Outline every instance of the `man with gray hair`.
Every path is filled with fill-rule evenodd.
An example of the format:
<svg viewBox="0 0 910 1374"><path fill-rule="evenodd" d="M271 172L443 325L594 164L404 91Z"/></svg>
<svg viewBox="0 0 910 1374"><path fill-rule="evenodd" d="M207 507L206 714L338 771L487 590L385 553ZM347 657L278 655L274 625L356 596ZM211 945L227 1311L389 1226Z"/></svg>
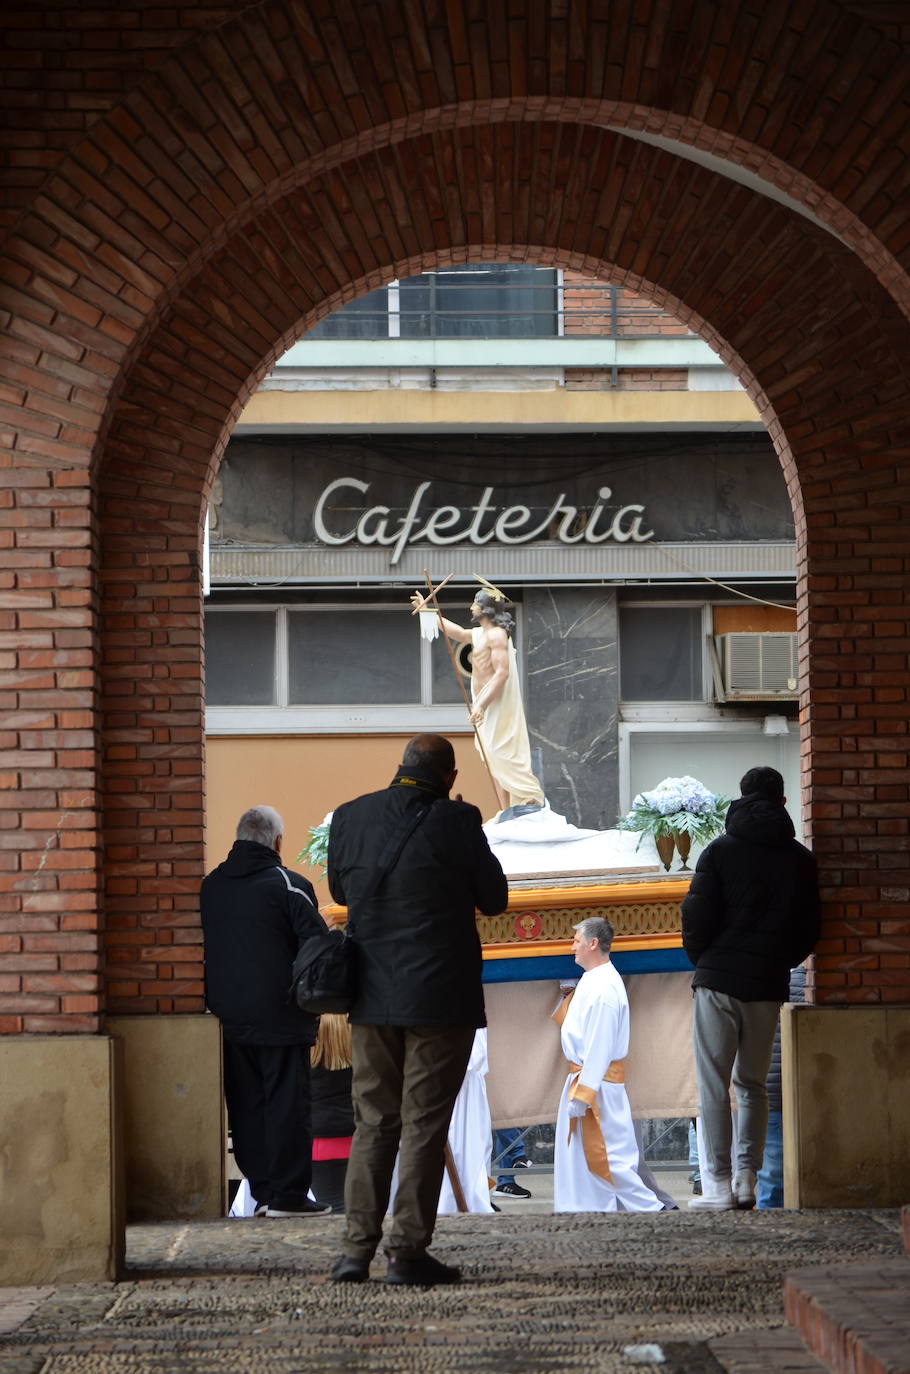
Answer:
<svg viewBox="0 0 910 1374"><path fill-rule="evenodd" d="M236 1163L249 1182L257 1216L290 1217L322 1214L331 1210L310 1200L312 1141L310 1127L309 1053L316 1036L317 1018L299 1010L289 996L293 961L302 942L311 935L326 933L309 880L282 867L280 856L284 825L276 809L262 805L250 808L239 819L235 842L226 860L205 877L200 893L204 942L206 1003L222 1023L225 1095Z"/></svg>
<svg viewBox="0 0 910 1374"><path fill-rule="evenodd" d="M557 1117L554 1177L554 1212L579 1212L648 1211L662 1211L662 1202L642 1181L637 1171L640 1153L624 1083L623 1062L629 1049L629 1012L627 995L621 977L609 958L614 932L611 923L600 917L589 917L576 925L572 951L584 973L570 998L566 998L555 1017L560 1023L562 1048L570 1066Z"/></svg>

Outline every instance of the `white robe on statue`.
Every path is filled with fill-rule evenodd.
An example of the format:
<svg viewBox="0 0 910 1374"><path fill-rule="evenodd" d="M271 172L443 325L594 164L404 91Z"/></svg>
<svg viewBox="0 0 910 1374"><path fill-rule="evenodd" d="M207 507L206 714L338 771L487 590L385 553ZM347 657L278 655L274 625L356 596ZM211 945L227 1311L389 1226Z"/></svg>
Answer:
<svg viewBox="0 0 910 1374"><path fill-rule="evenodd" d="M584 973L573 995L561 1027L562 1050L570 1064L580 1065L580 1072L570 1072L562 1092L556 1126L554 1178L554 1212L617 1212L619 1203L628 1211L661 1211L661 1200L643 1184L637 1172L639 1154L628 1097L623 1083L603 1081L610 1067L625 1059L629 1046L629 1010L625 987L613 964L609 961ZM567 1112L570 1095L590 1104L584 1118L576 1118L573 1125ZM602 1173L609 1172L611 1181L592 1171L589 1162L596 1162Z"/></svg>
<svg viewBox="0 0 910 1374"><path fill-rule="evenodd" d="M535 803L543 806L544 796L542 788L531 767L530 747L525 716L520 694L517 660L514 645L509 637L508 644L509 672L502 693L484 709L484 719L477 728L493 778L508 795L508 805ZM479 627L472 629L472 645L475 649L485 630ZM475 736L475 745L481 753L480 744Z"/></svg>

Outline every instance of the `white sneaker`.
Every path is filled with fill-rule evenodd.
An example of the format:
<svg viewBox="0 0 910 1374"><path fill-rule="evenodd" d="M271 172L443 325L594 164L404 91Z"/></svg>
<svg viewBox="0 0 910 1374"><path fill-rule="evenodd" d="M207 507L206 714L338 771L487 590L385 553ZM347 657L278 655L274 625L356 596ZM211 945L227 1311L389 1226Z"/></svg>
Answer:
<svg viewBox="0 0 910 1374"><path fill-rule="evenodd" d="M689 1202L689 1208L696 1210L734 1210L737 1206L737 1201L734 1195L730 1179L715 1179L703 1173L702 1178L702 1194L692 1198Z"/></svg>
<svg viewBox="0 0 910 1374"><path fill-rule="evenodd" d="M737 1175L733 1185L737 1208L741 1210L750 1210L754 1208L756 1203L756 1173L750 1169L742 1169Z"/></svg>

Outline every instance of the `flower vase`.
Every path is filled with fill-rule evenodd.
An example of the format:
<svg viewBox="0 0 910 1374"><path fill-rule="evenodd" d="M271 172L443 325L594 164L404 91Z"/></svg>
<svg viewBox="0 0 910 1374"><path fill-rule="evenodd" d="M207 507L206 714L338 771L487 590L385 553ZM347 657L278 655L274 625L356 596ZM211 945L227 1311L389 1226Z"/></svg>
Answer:
<svg viewBox="0 0 910 1374"><path fill-rule="evenodd" d="M654 837L655 846L666 871L669 871L673 859L675 846L674 839L672 834L667 834Z"/></svg>
<svg viewBox="0 0 910 1374"><path fill-rule="evenodd" d="M691 846L691 835L685 831L675 831L673 835L676 849L680 857L682 870L688 870L687 859L689 855Z"/></svg>

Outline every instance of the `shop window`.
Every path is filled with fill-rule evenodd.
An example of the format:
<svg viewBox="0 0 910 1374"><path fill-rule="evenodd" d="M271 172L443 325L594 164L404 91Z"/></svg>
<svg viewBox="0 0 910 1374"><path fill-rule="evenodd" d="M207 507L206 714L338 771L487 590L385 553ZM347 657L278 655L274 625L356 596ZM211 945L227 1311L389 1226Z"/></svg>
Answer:
<svg viewBox="0 0 910 1374"><path fill-rule="evenodd" d="M276 625L274 611L236 610L229 612L213 612L206 615L205 634L206 696L210 705L272 705L275 701L275 665Z"/></svg>
<svg viewBox="0 0 910 1374"><path fill-rule="evenodd" d="M619 613L621 698L626 701L695 701L703 699L703 640L702 609L698 607L636 607L621 608Z"/></svg>
<svg viewBox="0 0 910 1374"><path fill-rule="evenodd" d="M398 610L389 611L372 609L289 612L288 620L289 705L340 704L403 704L420 702L420 644L412 618Z"/></svg>

